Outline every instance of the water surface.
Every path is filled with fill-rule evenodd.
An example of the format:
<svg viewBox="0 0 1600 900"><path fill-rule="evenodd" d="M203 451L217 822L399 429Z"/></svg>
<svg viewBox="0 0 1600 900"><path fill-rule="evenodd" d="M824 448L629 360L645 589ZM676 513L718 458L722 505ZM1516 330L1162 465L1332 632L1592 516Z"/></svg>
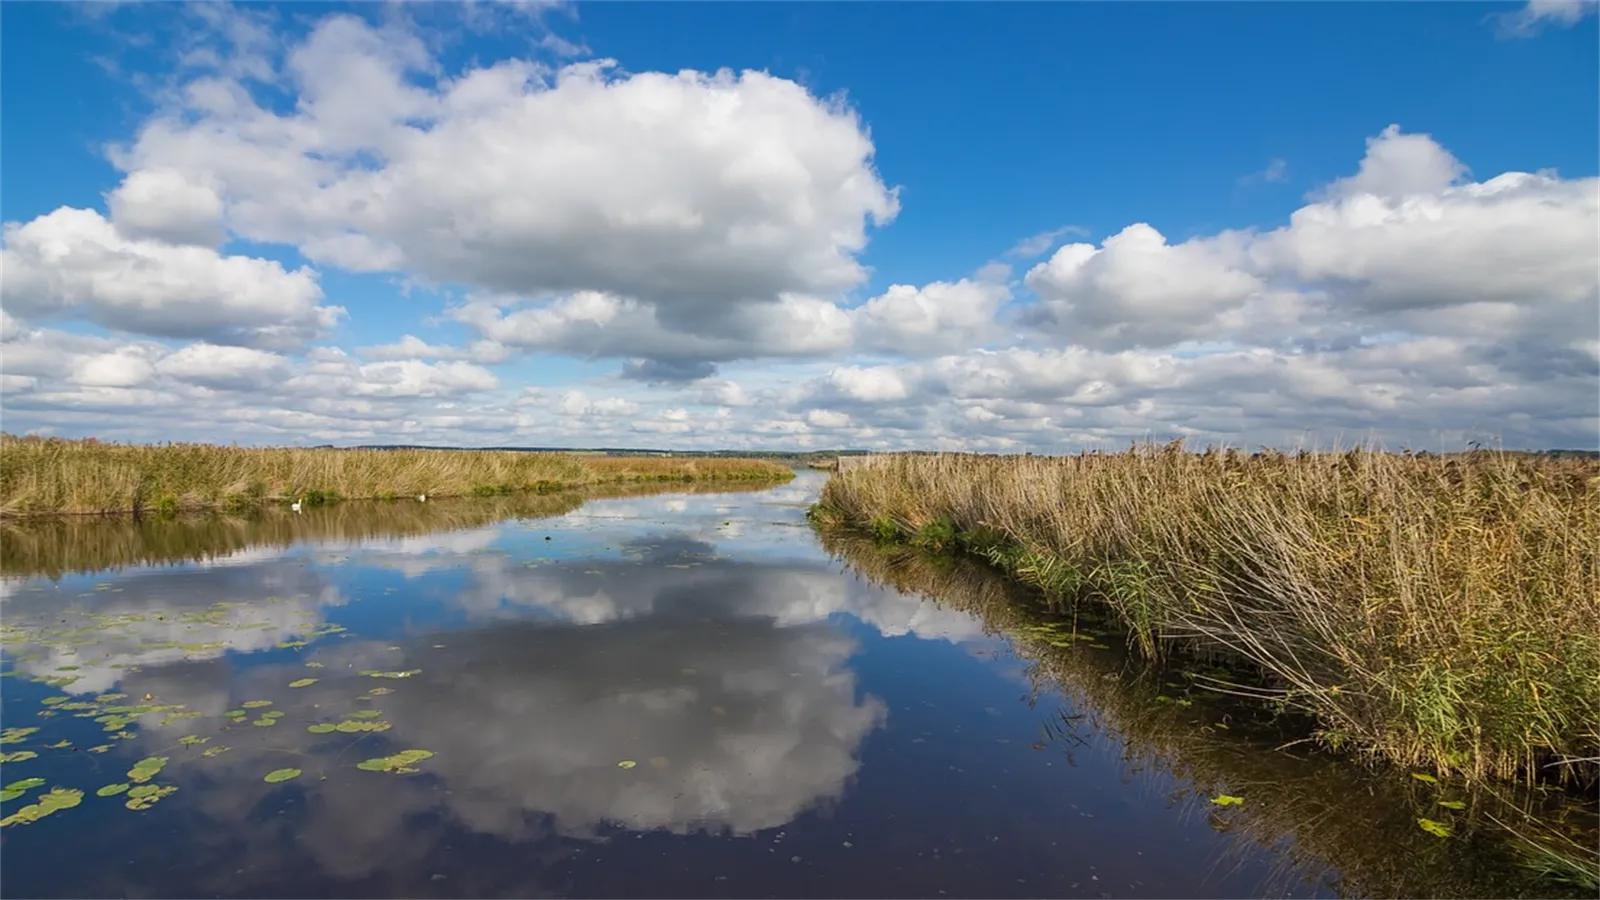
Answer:
<svg viewBox="0 0 1600 900"><path fill-rule="evenodd" d="M4 531L3 725L10 731L2 783L43 779L2 807L11 816L55 786L84 791L81 804L1 830L0 881L7 896L1182 896L1575 893L1534 877L1500 831L1478 827L1484 810L1534 815L1588 835L1594 810L1556 798L1496 799L1279 747L1299 724L1237 709L1196 685L1200 669L1147 672L1123 657L1120 638L1088 620L1053 617L982 568L817 539L803 517L821 482L808 472L791 484L762 491L348 504L293 515L9 524ZM118 783L141 789L147 805L95 792ZM1449 824L1449 839L1422 832L1419 815Z"/></svg>

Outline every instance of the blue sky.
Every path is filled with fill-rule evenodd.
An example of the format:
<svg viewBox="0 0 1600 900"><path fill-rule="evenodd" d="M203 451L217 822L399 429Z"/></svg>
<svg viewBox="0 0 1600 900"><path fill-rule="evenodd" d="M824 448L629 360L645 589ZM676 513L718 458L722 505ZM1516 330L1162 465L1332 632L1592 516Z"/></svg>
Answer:
<svg viewBox="0 0 1600 900"><path fill-rule="evenodd" d="M661 446L941 446L998 449L1108 446L1143 437L1274 444L1362 439L1441 448L1483 438L1518 446L1595 445L1595 196L1600 58L1592 3L1515 4L602 4L526 8L481 4L223 6L11 4L3 11L2 214L7 226L6 430L275 443L393 441ZM529 64L517 89L465 114L445 108L450 85L510 61ZM734 102L732 116L634 128L661 97L645 84L650 74L678 78L674 103ZM445 143L468 119L518 142L507 158ZM311 101L369 71L372 123L358 100L317 113ZM215 407L222 416L153 428L148 414ZM234 268L261 293L243 301L221 258L254 260L267 269ZM606 96L590 101L558 73L574 65ZM228 110L195 101L196 85L234 90ZM576 146L593 168L534 168ZM486 199L451 207L456 179ZM729 182L747 164L777 180ZM109 260L138 259L138 284ZM64 206L93 217L50 218Z"/></svg>

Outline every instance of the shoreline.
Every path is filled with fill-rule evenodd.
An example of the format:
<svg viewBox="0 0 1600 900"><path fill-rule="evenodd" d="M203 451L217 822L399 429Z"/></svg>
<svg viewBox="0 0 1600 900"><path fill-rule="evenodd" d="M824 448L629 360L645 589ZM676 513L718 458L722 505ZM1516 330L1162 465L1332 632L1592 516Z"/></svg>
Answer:
<svg viewBox="0 0 1600 900"><path fill-rule="evenodd" d="M960 456L885 457L832 476L812 512L812 524L944 554L973 556L1067 609L1086 601L1114 615L1135 652L1152 659L1198 651L1243 664L1261 680L1255 699L1310 714L1318 745L1443 775L1490 780L1595 783L1600 704L1600 598L1594 591L1599 466L1592 462L1426 458L1374 453L1246 456L1143 447L1126 453L1057 458Z"/></svg>
<svg viewBox="0 0 1600 900"><path fill-rule="evenodd" d="M297 502L308 508L346 500L394 500L552 494L598 487L646 485L779 484L795 477L791 467L767 460L732 457L650 457L491 450L390 450L318 448L247 448L200 444L139 445L4 436L0 441L0 521L53 518L168 516L193 512L236 512Z"/></svg>

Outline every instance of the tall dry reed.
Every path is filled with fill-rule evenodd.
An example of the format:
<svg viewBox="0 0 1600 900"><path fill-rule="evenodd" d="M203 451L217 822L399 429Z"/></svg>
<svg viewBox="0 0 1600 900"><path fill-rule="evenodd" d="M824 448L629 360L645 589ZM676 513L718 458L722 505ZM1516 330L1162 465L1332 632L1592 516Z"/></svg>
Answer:
<svg viewBox="0 0 1600 900"><path fill-rule="evenodd" d="M832 477L816 510L817 521L941 547L966 547L1059 599L1103 601L1127 627L1140 651L1156 656L1178 647L1224 651L1258 670L1264 684L1247 689L1316 716L1324 744L1472 777L1593 776L1600 751L1600 462L1484 452L1449 456L1418 456L1366 451L1288 454L1192 453L1172 446L1060 458L951 455L882 457Z"/></svg>

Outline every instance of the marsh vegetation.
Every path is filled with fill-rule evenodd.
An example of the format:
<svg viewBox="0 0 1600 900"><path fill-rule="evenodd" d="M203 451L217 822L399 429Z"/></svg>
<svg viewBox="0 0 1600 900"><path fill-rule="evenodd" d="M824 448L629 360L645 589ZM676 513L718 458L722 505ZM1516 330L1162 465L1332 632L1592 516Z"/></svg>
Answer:
<svg viewBox="0 0 1600 900"><path fill-rule="evenodd" d="M777 483L793 477L790 467L767 460L699 457L614 457L589 454L544 452L411 449L252 448L198 444L143 445L9 436L0 436L0 515L127 513L167 514L198 509L244 510L275 501L313 506L340 499L386 499L472 495L486 497L530 492L546 493L617 484L732 482L746 484Z"/></svg>
<svg viewBox="0 0 1600 900"><path fill-rule="evenodd" d="M1112 615L1132 648L1149 659L1205 653L1244 667L1252 677L1215 679L1211 686L1310 715L1319 743L1433 773L1593 786L1600 745L1600 462L1487 452L1433 457L1376 452L1257 454L1147 446L1121 453L1052 458L955 455L882 457L841 471L826 484L812 518L823 527L870 534L878 540L976 554L1067 608L1088 602Z"/></svg>

